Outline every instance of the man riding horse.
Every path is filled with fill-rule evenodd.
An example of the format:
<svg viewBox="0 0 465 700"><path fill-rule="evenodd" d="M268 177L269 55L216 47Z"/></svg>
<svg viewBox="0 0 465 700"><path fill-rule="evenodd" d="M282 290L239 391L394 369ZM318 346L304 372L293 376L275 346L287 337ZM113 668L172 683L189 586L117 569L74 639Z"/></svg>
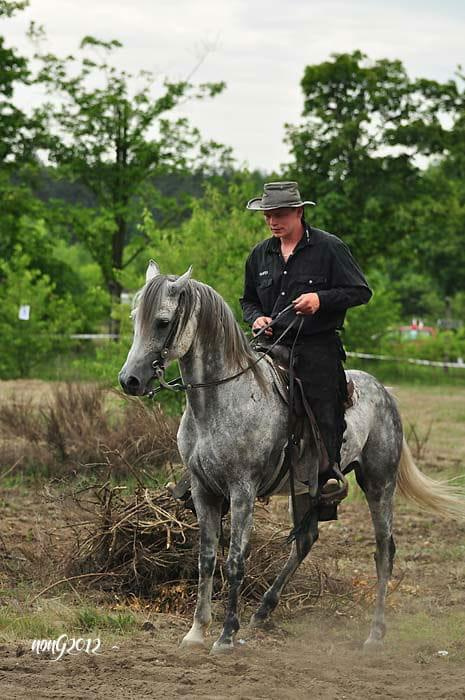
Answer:
<svg viewBox="0 0 465 700"><path fill-rule="evenodd" d="M346 357L338 332L342 328L347 308L368 303L372 294L362 273L346 244L333 235L309 225L304 218L304 205L315 205L310 201L302 201L296 181L265 183L263 196L248 201L247 208L254 211L263 211L266 224L273 235L255 246L246 262L244 292L240 301L244 314L244 319L257 333L291 303L296 314L305 316L296 346L295 372L302 382L304 393L314 415L327 453L328 461L321 477L327 483L321 491L328 494L334 489L333 508L321 509L321 519L332 519L336 517L336 505L343 495L336 480L330 477L339 473L341 448L344 429L344 404L347 398L346 379L342 364ZM274 326L263 331L269 337L280 334L289 322L289 314L283 314ZM289 347L293 344L295 328L285 335L281 342Z"/></svg>
<svg viewBox="0 0 465 700"><path fill-rule="evenodd" d="M244 293L240 301L244 314L244 320L251 325L255 334L261 331L267 338L278 337L286 329L292 314L303 315L304 319L295 348L295 372L301 381L305 397L314 415L327 455L326 464L320 465L323 498L327 499L320 509L320 521L337 518L337 504L346 495L335 477L340 473L340 453L344 429L344 404L347 399L346 379L342 364L345 354L338 332L342 327L347 309L368 302L372 294L362 273L346 244L335 236L309 225L304 218L304 206L315 204L309 201L302 201L296 181L265 183L263 195L248 201L247 208L254 211L263 211L266 224L272 235L256 245L246 261ZM176 486L168 485L174 496L186 500L188 496L189 478L186 474ZM295 342L295 328L284 336L280 342L290 347ZM276 318L290 304L294 308ZM265 328L275 319L273 326Z"/></svg>

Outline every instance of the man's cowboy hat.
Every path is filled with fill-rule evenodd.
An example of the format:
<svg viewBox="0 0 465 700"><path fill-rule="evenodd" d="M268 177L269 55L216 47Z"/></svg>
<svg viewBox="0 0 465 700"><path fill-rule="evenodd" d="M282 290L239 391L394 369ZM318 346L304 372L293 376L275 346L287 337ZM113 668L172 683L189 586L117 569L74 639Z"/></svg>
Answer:
<svg viewBox="0 0 465 700"><path fill-rule="evenodd" d="M286 207L295 208L306 205L316 205L311 201L302 201L297 182L273 182L264 184L264 191L262 197L257 197L250 200L247 204L247 209L254 210L262 210L262 211Z"/></svg>

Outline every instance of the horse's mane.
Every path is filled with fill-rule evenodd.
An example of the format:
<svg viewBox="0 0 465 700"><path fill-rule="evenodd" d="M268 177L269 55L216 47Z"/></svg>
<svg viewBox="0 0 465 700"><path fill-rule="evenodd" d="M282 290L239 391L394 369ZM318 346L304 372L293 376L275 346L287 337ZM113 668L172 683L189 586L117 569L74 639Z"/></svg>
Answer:
<svg viewBox="0 0 465 700"><path fill-rule="evenodd" d="M178 320L178 333L182 334L188 320L194 312L198 300L199 308L196 339L204 345L211 344L216 338L222 338L225 363L233 370L243 369L252 364L252 372L263 389L267 386L261 368L255 364L257 358L251 349L247 338L239 326L230 308L221 296L211 287L195 280L189 280L183 289ZM159 308L168 283L175 281L178 277L171 275L158 275L149 281L136 298L134 303L138 308L138 319L141 325L141 330L146 331L153 327L155 311Z"/></svg>

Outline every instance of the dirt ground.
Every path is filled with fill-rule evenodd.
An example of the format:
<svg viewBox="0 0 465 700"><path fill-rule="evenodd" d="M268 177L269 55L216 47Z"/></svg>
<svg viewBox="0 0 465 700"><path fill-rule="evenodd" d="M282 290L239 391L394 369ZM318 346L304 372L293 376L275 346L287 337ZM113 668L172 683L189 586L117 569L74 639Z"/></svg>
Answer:
<svg viewBox="0 0 465 700"><path fill-rule="evenodd" d="M313 608L276 618L276 626L268 632L251 632L246 625L251 611L245 611L235 651L228 656L209 655L209 647L200 651L181 651L178 644L190 625L190 617L155 613L148 604L130 634L86 633L82 637L101 637L99 656L81 652L56 661L50 653L33 653L27 634L4 634L0 643L0 699L29 698L93 698L117 700L124 698L277 698L371 699L380 698L465 699L465 525L431 516L399 501L397 505L395 528L397 556L387 607L387 633L384 652L372 656L362 653L362 644L368 633L370 617L373 607L375 578L373 532L366 505L360 497L353 497L340 506L340 520L321 525L320 539L310 555L329 572L325 591ZM0 488L0 529L4 552L21 552L21 547L40 547L40 531L54 532L59 547L63 544L58 510L45 503L40 491L14 486ZM1 580L0 632L7 628L2 609L14 610L16 604L18 617L28 610L39 610L48 602L81 605L86 594L81 590L54 589L34 601L26 583L14 590L7 575ZM438 444L424 459L424 466L434 478L443 478L452 461L456 475L463 472L462 453L465 435L464 421L447 414L442 418L454 427L454 439L460 439L456 452L444 438L441 423L437 424ZM422 410L429 411L424 396L405 392L405 404L413 420L419 421ZM222 611L217 606L209 646L219 632ZM272 505L278 519L283 515L286 504L279 500ZM465 411L465 390L456 402L455 414ZM63 623L62 632L74 635Z"/></svg>
<svg viewBox="0 0 465 700"><path fill-rule="evenodd" d="M102 631L100 655L66 655L56 662L50 654L32 652L30 639L7 641L0 645L0 696L6 700L32 696L36 698L178 698L364 698L465 698L465 526L444 522L399 506L396 529L398 554L387 610L388 631L383 654L364 656L361 647L368 630L374 590L373 542L366 504L357 500L342 507L339 522L323 525L320 540L314 547L314 559L333 552L332 580L350 582L352 595L326 592L312 610L279 619L273 631L252 633L246 626L249 610L244 616L244 627L239 631L237 648L230 656L211 656L208 648L200 651L181 651L177 645L190 624L190 617L154 613L148 606L137 629L129 636L115 636ZM20 551L19 540L34 544L31 521L44 525L52 515L37 496L16 494L10 491L2 494L2 532L6 549L16 543L16 551ZM218 607L210 642L219 632L220 611ZM58 601L64 593L48 593L51 598ZM4 505L13 498L16 506L13 510ZM7 592L8 605L12 604L11 591ZM62 631L73 636L64 623ZM30 608L42 605L40 598ZM23 514L18 524L18 509ZM80 635L95 637L97 633ZM24 601L18 609L24 611Z"/></svg>

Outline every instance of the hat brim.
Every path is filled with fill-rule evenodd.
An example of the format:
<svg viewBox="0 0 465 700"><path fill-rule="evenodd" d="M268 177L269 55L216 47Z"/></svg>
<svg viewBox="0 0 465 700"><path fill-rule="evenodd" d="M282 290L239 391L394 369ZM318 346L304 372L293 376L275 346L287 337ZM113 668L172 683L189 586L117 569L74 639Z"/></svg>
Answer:
<svg viewBox="0 0 465 700"><path fill-rule="evenodd" d="M288 204L277 206L276 205L264 206L261 205L262 197L258 197L250 200L247 204L247 209L257 211L263 211L276 209L287 208L297 208L302 206L309 205L315 206L315 202L311 201L304 201L294 204Z"/></svg>

